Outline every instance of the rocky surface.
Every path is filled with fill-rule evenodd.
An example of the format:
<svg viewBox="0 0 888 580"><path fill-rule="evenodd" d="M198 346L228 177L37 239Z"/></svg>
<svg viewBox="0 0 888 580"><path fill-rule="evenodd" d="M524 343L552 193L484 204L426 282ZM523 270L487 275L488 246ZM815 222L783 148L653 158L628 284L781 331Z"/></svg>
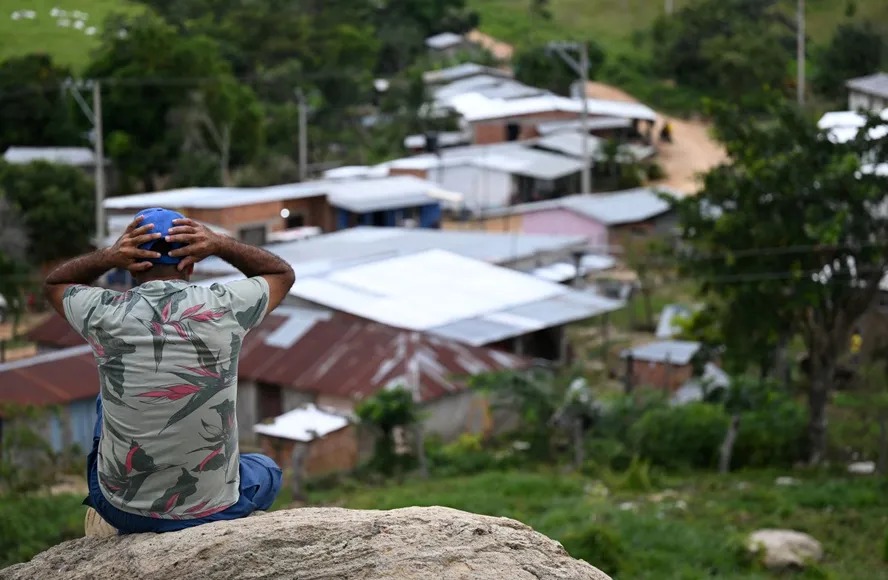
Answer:
<svg viewBox="0 0 888 580"><path fill-rule="evenodd" d="M760 558L765 567L776 570L791 568L802 568L809 563L819 561L823 556L823 550L821 544L810 535L792 530L772 529L763 529L752 533L747 540L747 546L749 550Z"/></svg>
<svg viewBox="0 0 888 580"><path fill-rule="evenodd" d="M560 544L511 519L482 516L439 507L376 511L364 511L333 508L307 508L275 512L240 520L214 523L175 533L130 535L103 539L87 538L65 542L35 557L31 562L0 570L1 580L126 578L132 580L172 578L179 580L227 579L348 580L392 579L481 580L501 579L518 580L609 580L608 576L587 563L571 558Z"/></svg>

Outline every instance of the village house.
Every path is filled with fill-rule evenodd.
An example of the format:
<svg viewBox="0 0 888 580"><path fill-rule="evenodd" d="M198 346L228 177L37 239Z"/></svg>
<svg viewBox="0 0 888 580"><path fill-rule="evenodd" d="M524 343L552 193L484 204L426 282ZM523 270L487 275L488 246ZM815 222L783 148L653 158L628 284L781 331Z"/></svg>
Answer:
<svg viewBox="0 0 888 580"><path fill-rule="evenodd" d="M701 349L700 343L688 341L672 340L662 340L623 350L620 357L626 362L624 378L628 391L637 386L658 388L672 394L691 380L694 375L694 358Z"/></svg>
<svg viewBox="0 0 888 580"><path fill-rule="evenodd" d="M481 76L490 76L502 78L512 78L513 74L509 70L472 63L463 63L441 69L431 70L423 73L423 80L425 84L431 87L439 86L474 77Z"/></svg>
<svg viewBox="0 0 888 580"><path fill-rule="evenodd" d="M3 156L3 161L10 164L19 165L28 164L39 161L53 164L66 165L80 169L91 179L95 177L96 165L96 158L95 153L92 149L84 147L32 147L12 146L7 149ZM110 160L106 159L104 163L106 182L106 186L109 191L115 191L117 184L117 178Z"/></svg>
<svg viewBox="0 0 888 580"><path fill-rule="evenodd" d="M400 387L410 390L423 410L425 430L450 441L463 433L483 433L488 427L490 412L485 399L467 388L468 377L486 372L529 367L529 359L493 349L472 346L418 332L403 330L340 313L299 307L280 307L250 335L239 365L238 417L242 442L256 443L254 426L310 404L349 418L358 402L387 388Z"/></svg>
<svg viewBox="0 0 888 580"><path fill-rule="evenodd" d="M669 203L659 196L660 191L654 188L639 188L604 194L581 194L489 211L473 222L473 226L502 231L511 231L529 234L555 234L583 236L594 251L599 253L618 252L628 239L653 235L669 235L675 230L677 217Z"/></svg>
<svg viewBox="0 0 888 580"><path fill-rule="evenodd" d="M425 45L429 54L433 59L440 60L450 60L456 58L459 54L478 49L475 45L462 35L451 32L442 32L425 39Z"/></svg>
<svg viewBox="0 0 888 580"><path fill-rule="evenodd" d="M357 225L399 225L407 223L420 227L434 228L440 225L440 197L451 199L459 195L443 191L438 185L410 176L327 180L258 188L191 188L110 198L105 201L105 207L109 214L130 216L139 210L151 207L165 207L176 210L193 219L218 226L242 241L255 245L262 245L287 232L299 233L308 227L326 231L333 231Z"/></svg>
<svg viewBox="0 0 888 580"><path fill-rule="evenodd" d="M888 73L881 72L849 80L845 83L848 90L848 107L850 111L856 112L861 110L873 113L879 113L888 108Z"/></svg>
<svg viewBox="0 0 888 580"><path fill-rule="evenodd" d="M17 425L16 421L26 421L28 426L49 445L53 453L64 453L75 448L84 454L92 447L93 432L96 416L95 402L99 391L99 378L91 347L81 339L79 345L17 361L0 364L0 405L6 409L0 411L0 435ZM39 410L40 414L30 420L12 416L12 407L31 407Z"/></svg>

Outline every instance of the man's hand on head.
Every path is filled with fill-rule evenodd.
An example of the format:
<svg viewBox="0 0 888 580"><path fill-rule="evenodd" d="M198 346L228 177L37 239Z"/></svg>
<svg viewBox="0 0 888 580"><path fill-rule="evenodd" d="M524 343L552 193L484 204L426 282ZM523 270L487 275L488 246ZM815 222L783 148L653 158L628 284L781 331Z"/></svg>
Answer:
<svg viewBox="0 0 888 580"><path fill-rule="evenodd" d="M127 228L122 235L112 247L108 249L109 256L114 267L126 269L133 273L146 271L152 267L151 259L159 258L160 254L153 251L142 249L139 246L158 239L163 236L159 233L151 233L154 224L140 225L143 220L143 216L138 216Z"/></svg>
<svg viewBox="0 0 888 580"><path fill-rule="evenodd" d="M169 230L169 234L166 238L166 242L184 244L183 247L169 252L170 257L182 258L178 266L178 271L183 271L190 266L210 256L218 254L224 242L224 237L212 231L207 227L189 218L173 220L174 227Z"/></svg>

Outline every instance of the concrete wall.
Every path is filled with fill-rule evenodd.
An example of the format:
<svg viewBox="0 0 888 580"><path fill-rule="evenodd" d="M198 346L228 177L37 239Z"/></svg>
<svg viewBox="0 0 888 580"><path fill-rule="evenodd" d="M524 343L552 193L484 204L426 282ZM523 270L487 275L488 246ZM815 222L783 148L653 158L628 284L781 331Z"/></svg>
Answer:
<svg viewBox="0 0 888 580"><path fill-rule="evenodd" d="M471 391L463 391L458 393L437 399L423 405L422 410L426 416L423 422L423 426L427 434L434 434L440 436L444 442L452 441L458 438L462 433L481 434L489 433L493 428L493 423L488 403L485 398Z"/></svg>
<svg viewBox="0 0 888 580"><path fill-rule="evenodd" d="M604 225L589 218L584 217L574 212L562 209L550 209L523 214L522 233L535 234L581 235L588 239L590 244L598 246L608 246L608 230Z"/></svg>
<svg viewBox="0 0 888 580"><path fill-rule="evenodd" d="M854 91L849 91L849 110L853 111L857 111L861 109L877 113L888 107L888 99Z"/></svg>
<svg viewBox="0 0 888 580"><path fill-rule="evenodd" d="M467 164L435 168L428 171L425 178L437 184L443 189L463 194L463 206L476 214L479 210L509 207L515 188L514 178L511 174L493 169L475 167ZM462 208L454 204L445 204L448 209L456 210Z"/></svg>

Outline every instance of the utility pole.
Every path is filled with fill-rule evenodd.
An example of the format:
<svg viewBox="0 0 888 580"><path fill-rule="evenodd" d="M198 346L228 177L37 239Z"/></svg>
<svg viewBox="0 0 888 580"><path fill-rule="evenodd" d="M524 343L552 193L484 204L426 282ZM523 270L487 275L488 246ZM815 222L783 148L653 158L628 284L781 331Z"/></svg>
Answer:
<svg viewBox="0 0 888 580"><path fill-rule="evenodd" d="M99 245L106 235L105 213L103 205L106 193L105 173L102 113L101 90L101 83L97 79L93 84L93 111L95 170L95 202L96 240Z"/></svg>
<svg viewBox="0 0 888 580"><path fill-rule="evenodd" d="M85 83L78 82L68 79L63 83L63 90L69 91L84 115L94 127L91 135L94 151L95 167L95 241L97 245L102 243L106 234L105 214L103 205L106 194L102 116L101 89L100 81L96 80ZM92 87L92 106L91 108L79 90L83 85Z"/></svg>
<svg viewBox="0 0 888 580"><path fill-rule="evenodd" d="M298 103L298 121L299 125L298 148L299 180L303 183L307 178L307 105L304 93L301 88L296 90L296 94Z"/></svg>
<svg viewBox="0 0 888 580"><path fill-rule="evenodd" d="M672 15L674 10L674 0L665 0L665 4L664 9L666 15Z"/></svg>
<svg viewBox="0 0 888 580"><path fill-rule="evenodd" d="M805 10L805 0L797 0L797 92L797 99L800 106L804 105L805 99L805 82L806 60L805 50L806 34L805 29L806 25Z"/></svg>
<svg viewBox="0 0 888 580"><path fill-rule="evenodd" d="M588 125L588 102L587 91L589 62L588 61L588 48L586 42L553 42L547 46L573 69L580 79L581 116L582 137L581 144L581 154L584 165L581 175L581 193L592 193L592 170L590 157L588 149L589 136ZM572 50L578 52L578 59L574 58L568 51Z"/></svg>

